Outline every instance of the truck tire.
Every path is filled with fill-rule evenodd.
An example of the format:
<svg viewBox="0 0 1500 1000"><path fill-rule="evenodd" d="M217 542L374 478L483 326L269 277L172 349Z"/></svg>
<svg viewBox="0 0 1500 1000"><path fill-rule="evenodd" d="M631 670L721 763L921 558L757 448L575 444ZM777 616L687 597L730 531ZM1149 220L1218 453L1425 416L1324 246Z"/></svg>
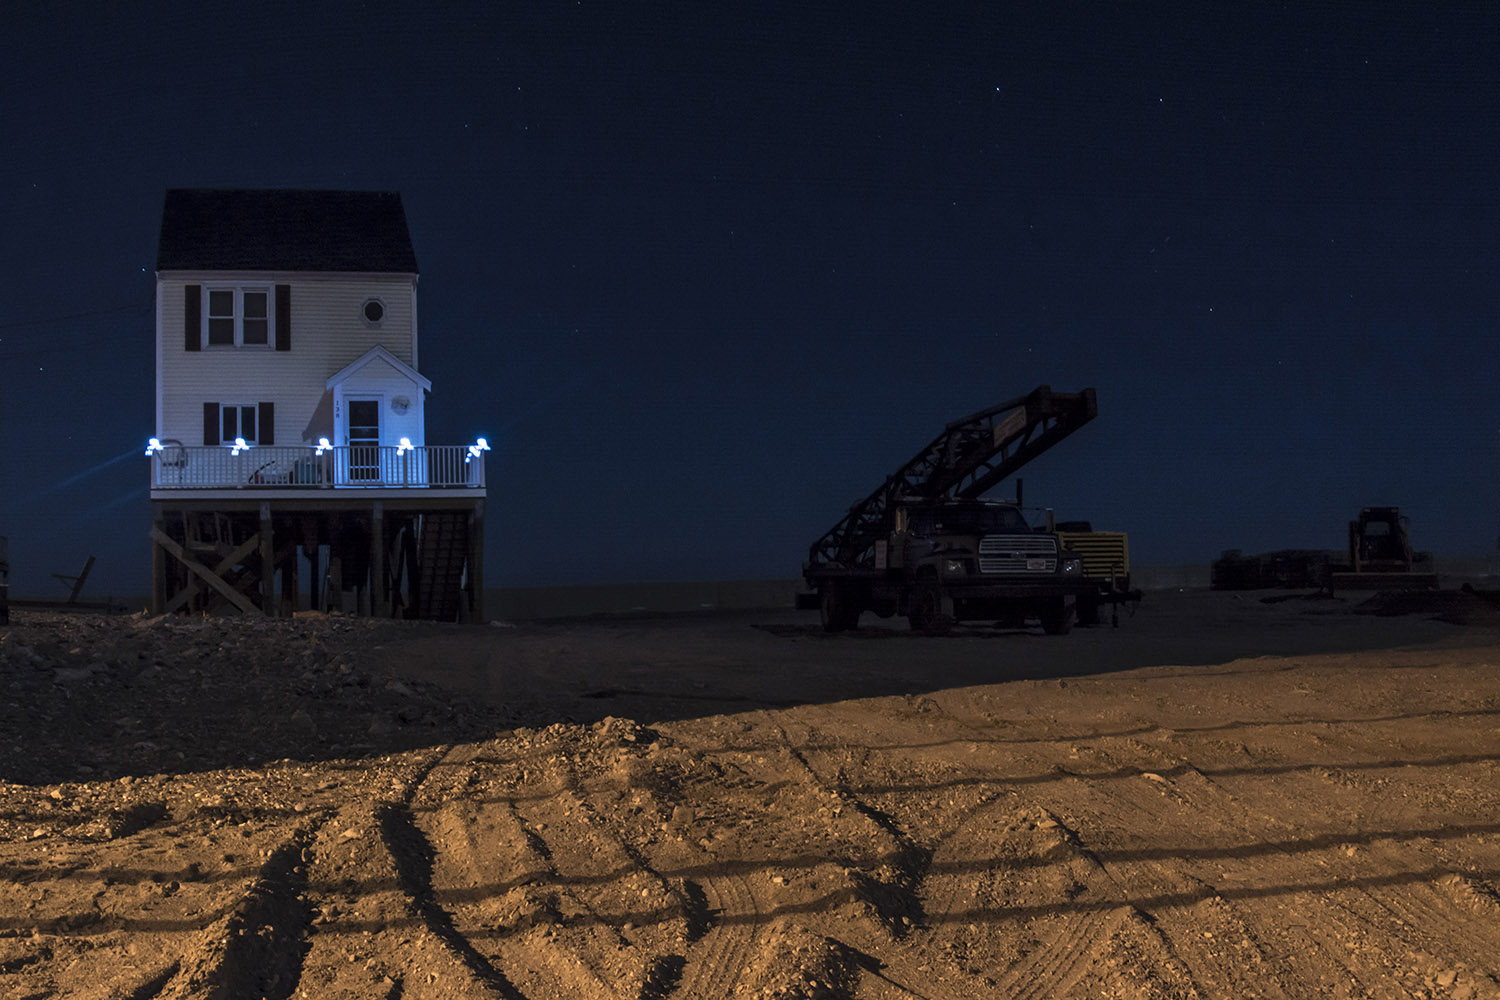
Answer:
<svg viewBox="0 0 1500 1000"><path fill-rule="evenodd" d="M834 633L852 629L857 626L861 608L854 602L848 588L835 583L829 583L820 588L820 617L824 632Z"/></svg>
<svg viewBox="0 0 1500 1000"><path fill-rule="evenodd" d="M928 635L940 636L948 634L954 623L953 618L943 613L943 596L941 586L936 579L923 579L918 582L912 597L911 609L908 618L911 629Z"/></svg>
<svg viewBox="0 0 1500 1000"><path fill-rule="evenodd" d="M1065 635L1070 631L1073 623L1073 608L1065 598L1058 598L1048 603L1042 610L1039 616L1044 633L1051 635Z"/></svg>

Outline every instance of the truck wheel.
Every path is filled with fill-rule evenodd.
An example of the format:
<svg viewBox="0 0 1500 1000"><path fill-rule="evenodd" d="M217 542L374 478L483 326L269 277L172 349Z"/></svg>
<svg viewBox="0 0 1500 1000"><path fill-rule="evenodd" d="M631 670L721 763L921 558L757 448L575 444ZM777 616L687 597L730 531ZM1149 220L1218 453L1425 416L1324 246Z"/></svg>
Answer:
<svg viewBox="0 0 1500 1000"><path fill-rule="evenodd" d="M860 613L859 607L851 601L847 588L834 584L829 584L820 589L820 615L822 626L825 632L833 633L852 629L856 627Z"/></svg>
<svg viewBox="0 0 1500 1000"><path fill-rule="evenodd" d="M1073 607L1063 598L1058 598L1048 603L1040 615L1041 624L1045 633L1051 635L1060 635L1067 634L1071 629L1073 621Z"/></svg>
<svg viewBox="0 0 1500 1000"><path fill-rule="evenodd" d="M954 623L952 617L943 613L943 597L940 584L935 580L920 580L913 595L911 609L908 619L911 629L929 635L946 635L951 629Z"/></svg>

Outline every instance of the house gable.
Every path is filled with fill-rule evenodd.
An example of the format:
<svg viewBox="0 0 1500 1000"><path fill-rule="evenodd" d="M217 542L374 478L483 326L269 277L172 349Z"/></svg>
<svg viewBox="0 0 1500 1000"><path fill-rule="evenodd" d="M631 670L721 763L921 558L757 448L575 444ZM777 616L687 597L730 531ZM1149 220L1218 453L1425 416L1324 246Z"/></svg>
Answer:
<svg viewBox="0 0 1500 1000"><path fill-rule="evenodd" d="M378 345L327 379L325 388L332 390L340 387L373 364L382 376L388 378L392 375L406 379L425 392L431 390L431 382L412 367L406 364L385 348Z"/></svg>

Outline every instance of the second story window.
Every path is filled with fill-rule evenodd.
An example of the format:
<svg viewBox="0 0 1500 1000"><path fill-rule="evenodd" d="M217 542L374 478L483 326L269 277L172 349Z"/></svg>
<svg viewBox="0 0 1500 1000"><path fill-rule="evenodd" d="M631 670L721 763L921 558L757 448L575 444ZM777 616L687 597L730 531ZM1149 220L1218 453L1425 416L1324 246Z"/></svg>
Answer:
<svg viewBox="0 0 1500 1000"><path fill-rule="evenodd" d="M183 286L184 347L188 352L235 347L273 349L279 352L292 350L291 285L238 284L225 281L209 285L188 283Z"/></svg>
<svg viewBox="0 0 1500 1000"><path fill-rule="evenodd" d="M208 291L207 316L207 344L219 346L233 345L235 341L235 291L228 289L212 289Z"/></svg>
<svg viewBox="0 0 1500 1000"><path fill-rule="evenodd" d="M258 439L256 424L257 407L253 405L242 405L220 404L221 412L221 442L233 442L237 438L243 438L248 444L256 444Z"/></svg>
<svg viewBox="0 0 1500 1000"><path fill-rule="evenodd" d="M241 322L241 340L243 344L263 346L268 343L269 317L267 302L269 293L265 290L242 290L241 295L243 310Z"/></svg>
<svg viewBox="0 0 1500 1000"><path fill-rule="evenodd" d="M262 287L208 287L204 296L204 318L205 344L211 346L232 346L263 347L271 344L272 334L270 300L270 289Z"/></svg>

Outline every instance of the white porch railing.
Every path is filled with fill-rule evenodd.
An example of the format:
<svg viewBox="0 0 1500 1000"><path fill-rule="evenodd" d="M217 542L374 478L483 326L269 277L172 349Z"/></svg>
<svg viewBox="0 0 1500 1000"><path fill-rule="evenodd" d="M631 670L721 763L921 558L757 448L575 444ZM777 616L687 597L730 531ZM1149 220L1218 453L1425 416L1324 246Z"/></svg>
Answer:
<svg viewBox="0 0 1500 1000"><path fill-rule="evenodd" d="M318 449L310 447L254 446L244 449L184 446L168 442L151 454L151 489L381 488L485 487L484 452L462 445L401 447L393 446L346 446Z"/></svg>

